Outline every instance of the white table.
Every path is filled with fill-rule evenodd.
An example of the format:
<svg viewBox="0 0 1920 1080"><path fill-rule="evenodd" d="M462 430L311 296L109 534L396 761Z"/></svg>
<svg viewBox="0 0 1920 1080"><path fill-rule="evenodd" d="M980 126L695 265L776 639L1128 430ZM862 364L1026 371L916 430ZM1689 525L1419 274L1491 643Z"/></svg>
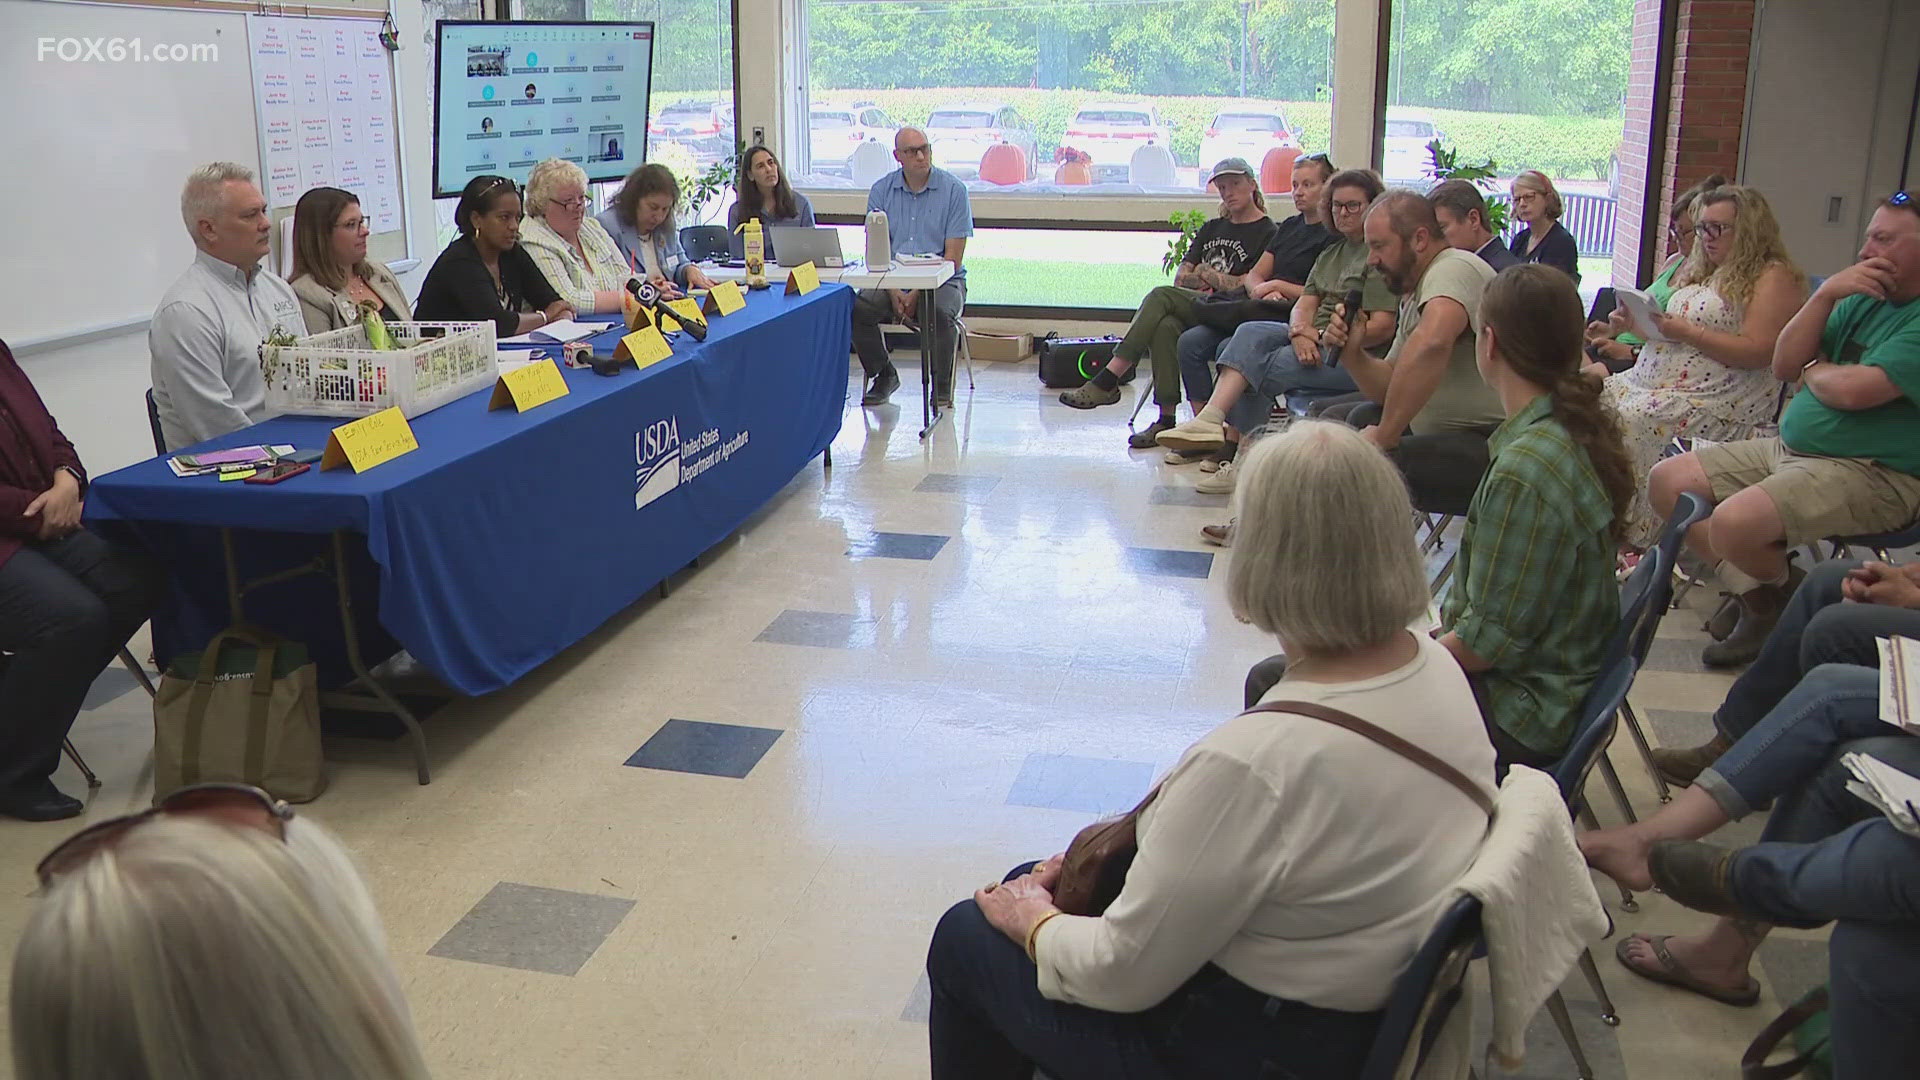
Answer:
<svg viewBox="0 0 1920 1080"><path fill-rule="evenodd" d="M921 294L919 310L923 313L933 310L933 292L954 276L955 266L950 260L934 265L897 266L883 271L874 271L857 262L840 268L817 267L819 279L824 282L836 282L857 289L894 289L916 291ZM941 413L934 392L931 335L922 330L918 334L922 355L923 423L919 438L924 439L940 419ZM714 281L745 281L745 268L701 264L702 270ZM764 269L769 282L785 283L790 269L769 262Z"/></svg>

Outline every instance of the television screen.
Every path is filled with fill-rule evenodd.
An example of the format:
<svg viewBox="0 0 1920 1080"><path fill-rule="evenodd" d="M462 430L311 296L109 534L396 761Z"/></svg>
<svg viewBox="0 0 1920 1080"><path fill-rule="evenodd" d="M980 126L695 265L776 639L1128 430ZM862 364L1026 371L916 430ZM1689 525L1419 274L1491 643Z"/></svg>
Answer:
<svg viewBox="0 0 1920 1080"><path fill-rule="evenodd" d="M651 22L438 21L437 25L433 159L434 197L456 197L476 175L504 175L522 184L535 164L552 156L580 164L591 181L619 180L644 160L655 25Z"/></svg>

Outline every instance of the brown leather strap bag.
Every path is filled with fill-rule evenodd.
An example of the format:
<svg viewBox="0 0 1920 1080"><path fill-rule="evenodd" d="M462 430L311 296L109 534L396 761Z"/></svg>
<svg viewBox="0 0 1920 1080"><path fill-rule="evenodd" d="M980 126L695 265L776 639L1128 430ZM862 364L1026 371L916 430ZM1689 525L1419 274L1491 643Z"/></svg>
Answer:
<svg viewBox="0 0 1920 1080"><path fill-rule="evenodd" d="M1093 824L1079 832L1067 849L1053 896L1056 908L1069 915L1101 915L1119 894L1137 851L1138 818L1160 793L1157 786L1132 810L1122 816ZM1296 701L1279 701L1260 704L1247 712L1269 712L1299 715L1317 719L1359 734L1449 782L1490 816L1495 808L1491 796L1457 769L1427 751L1384 729L1343 711L1316 703Z"/></svg>

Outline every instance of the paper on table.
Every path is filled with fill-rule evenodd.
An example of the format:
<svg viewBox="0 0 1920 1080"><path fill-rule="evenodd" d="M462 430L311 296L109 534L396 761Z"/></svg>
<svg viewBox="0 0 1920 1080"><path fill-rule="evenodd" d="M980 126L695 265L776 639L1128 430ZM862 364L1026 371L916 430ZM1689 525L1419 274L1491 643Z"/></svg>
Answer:
<svg viewBox="0 0 1920 1080"><path fill-rule="evenodd" d="M1880 719L1910 733L1920 734L1920 719L1915 716L1916 703L1913 698L1916 686L1920 684L1920 641L1900 636L1876 638L1880 662Z"/></svg>
<svg viewBox="0 0 1920 1080"><path fill-rule="evenodd" d="M584 323L569 319L563 319L545 325L527 334L498 339L497 344L546 344L578 341L607 329L608 325L599 323Z"/></svg>
<svg viewBox="0 0 1920 1080"><path fill-rule="evenodd" d="M517 368L532 362L543 354L541 350L531 349L499 349L496 358L497 370L503 371Z"/></svg>
<svg viewBox="0 0 1920 1080"><path fill-rule="evenodd" d="M190 467L185 465L176 457L169 457L165 459L174 475L181 478L208 475L219 472L220 468L218 464ZM295 447L290 444L279 444L269 447L274 457L284 457L295 452Z"/></svg>
<svg viewBox="0 0 1920 1080"><path fill-rule="evenodd" d="M1650 294L1637 289L1617 287L1615 293L1620 305L1626 310L1632 331L1648 342L1671 340L1658 330L1651 315L1657 309Z"/></svg>
<svg viewBox="0 0 1920 1080"><path fill-rule="evenodd" d="M1881 812L1901 832L1920 837L1920 779L1862 753L1850 752L1842 755L1842 763L1854 777L1847 784L1848 789Z"/></svg>

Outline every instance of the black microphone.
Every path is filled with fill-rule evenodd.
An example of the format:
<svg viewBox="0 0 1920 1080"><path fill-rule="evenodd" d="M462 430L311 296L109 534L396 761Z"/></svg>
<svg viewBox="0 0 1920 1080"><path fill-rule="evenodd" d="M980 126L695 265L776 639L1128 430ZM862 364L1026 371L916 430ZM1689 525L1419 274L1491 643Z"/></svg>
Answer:
<svg viewBox="0 0 1920 1080"><path fill-rule="evenodd" d="M1361 313L1362 291L1359 287L1350 290L1343 299L1339 311L1341 317L1347 328L1349 340L1353 340L1359 331L1355 321ZM1322 357L1329 367L1338 367L1340 350L1328 350L1329 355Z"/></svg>
<svg viewBox="0 0 1920 1080"><path fill-rule="evenodd" d="M703 342L707 339L708 328L704 319L690 319L668 307L661 297L658 289L650 283L637 278L629 278L627 289L641 306L654 314L657 326L660 316L664 315L673 318L696 342Z"/></svg>

